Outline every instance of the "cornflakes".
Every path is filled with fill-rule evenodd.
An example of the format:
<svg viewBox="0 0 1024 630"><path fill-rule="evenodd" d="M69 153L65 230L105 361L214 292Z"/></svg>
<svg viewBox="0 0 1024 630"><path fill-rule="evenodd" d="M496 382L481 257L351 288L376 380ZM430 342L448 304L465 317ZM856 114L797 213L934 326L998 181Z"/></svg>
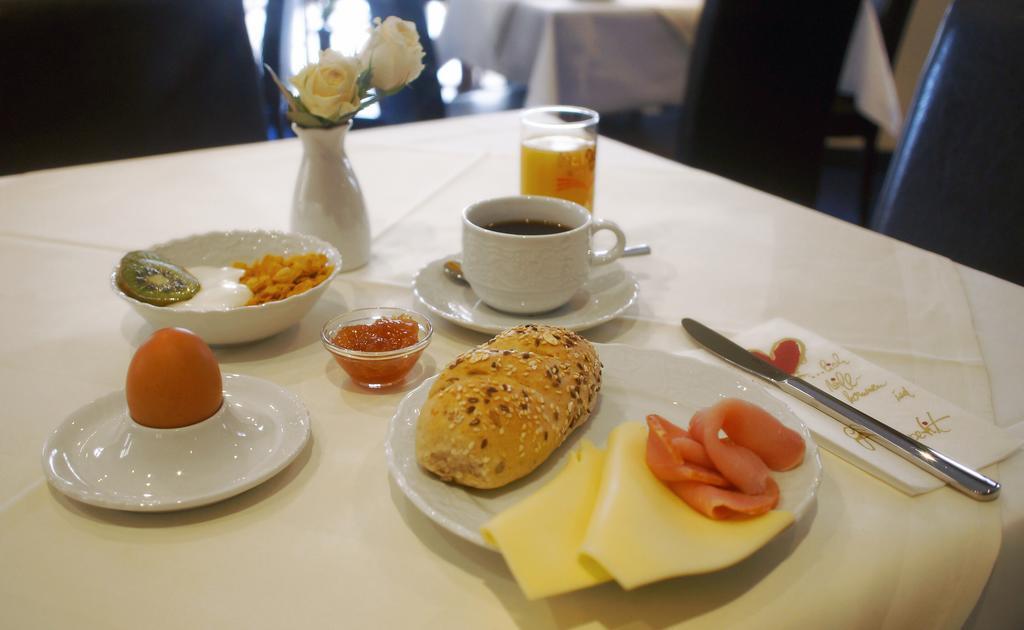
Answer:
<svg viewBox="0 0 1024 630"><path fill-rule="evenodd" d="M251 265L241 262L236 262L231 266L245 270L239 282L247 285L254 295L246 305L257 305L272 301L279 300L301 293L318 285L328 278L333 270L333 265L328 264L328 259L324 254L315 252L286 257L269 253Z"/></svg>

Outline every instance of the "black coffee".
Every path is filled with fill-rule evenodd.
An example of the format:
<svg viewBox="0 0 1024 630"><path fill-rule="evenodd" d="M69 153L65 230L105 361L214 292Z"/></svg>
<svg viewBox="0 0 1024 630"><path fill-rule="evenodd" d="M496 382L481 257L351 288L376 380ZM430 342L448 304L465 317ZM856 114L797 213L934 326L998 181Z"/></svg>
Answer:
<svg viewBox="0 0 1024 630"><path fill-rule="evenodd" d="M495 222L485 226L486 229L500 233L518 235L548 235L566 232L573 228L559 223L537 220L527 220L518 220Z"/></svg>

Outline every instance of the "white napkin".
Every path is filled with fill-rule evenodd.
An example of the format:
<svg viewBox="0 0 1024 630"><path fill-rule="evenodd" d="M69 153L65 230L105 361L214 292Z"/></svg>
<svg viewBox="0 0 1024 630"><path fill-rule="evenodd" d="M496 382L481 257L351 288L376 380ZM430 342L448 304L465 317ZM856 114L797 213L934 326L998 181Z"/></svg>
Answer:
<svg viewBox="0 0 1024 630"><path fill-rule="evenodd" d="M902 378L827 340L782 319L775 319L734 337L733 341L745 348L771 357L777 366L800 377L848 404L971 468L978 469L998 462L1020 447L1023 439L975 416L938 396ZM803 406L811 413L800 413L821 446L909 495L917 495L941 487L943 482L906 461L866 436L792 398L794 409Z"/></svg>

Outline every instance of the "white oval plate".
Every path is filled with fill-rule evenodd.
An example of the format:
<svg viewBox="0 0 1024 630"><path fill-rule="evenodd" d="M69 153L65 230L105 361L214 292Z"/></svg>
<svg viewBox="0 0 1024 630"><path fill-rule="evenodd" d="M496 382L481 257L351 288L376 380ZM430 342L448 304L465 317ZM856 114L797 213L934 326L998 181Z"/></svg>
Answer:
<svg viewBox="0 0 1024 630"><path fill-rule="evenodd" d="M412 503L442 527L471 542L490 549L480 534L480 528L494 516L528 496L547 483L561 468L561 462L579 439L585 437L598 446L604 447L613 428L628 420L643 421L647 414L657 413L684 427L694 412L727 397L741 398L762 406L787 426L799 432L806 442L806 455L802 465L792 471L772 473L781 490L779 509L789 510L798 522L808 515L821 479L821 462L817 447L808 429L789 407L765 391L762 385L743 375L698 359L616 344L595 344L604 367L599 403L589 421L577 430L536 471L520 480L497 490L475 490L443 482L418 466L415 454L416 422L435 376L404 397L391 421L385 447L388 465L393 478Z"/></svg>
<svg viewBox="0 0 1024 630"><path fill-rule="evenodd" d="M443 266L446 261L459 258L455 255L436 260L423 267L414 278L413 287L415 295L433 313L455 324L475 331L496 334L514 326L531 322L563 327L575 331L588 329L614 319L638 300L639 284L633 275L617 262L595 267L581 290L564 306L546 313L531 315L513 314L496 310L484 304L468 285L458 283L444 275Z"/></svg>
<svg viewBox="0 0 1024 630"><path fill-rule="evenodd" d="M94 506L131 511L173 511L205 505L234 496L271 478L293 461L307 442L311 434L309 413L298 397L272 382L248 376L223 374L224 404L214 416L197 424L177 429L153 429L140 425L129 417L124 391L111 393L73 412L48 438L43 449L43 466L51 486L71 498Z"/></svg>

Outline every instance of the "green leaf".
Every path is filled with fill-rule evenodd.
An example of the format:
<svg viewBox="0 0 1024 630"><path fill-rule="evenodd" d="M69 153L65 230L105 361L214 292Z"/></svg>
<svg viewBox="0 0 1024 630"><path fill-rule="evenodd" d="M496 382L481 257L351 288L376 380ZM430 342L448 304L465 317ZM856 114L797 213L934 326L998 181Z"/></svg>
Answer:
<svg viewBox="0 0 1024 630"><path fill-rule="evenodd" d="M289 110L286 114L287 119L301 127L308 128L325 128L335 125L331 122L307 112Z"/></svg>
<svg viewBox="0 0 1024 630"><path fill-rule="evenodd" d="M360 75L357 80L357 89L361 97L369 91L372 79L372 65L362 73Z"/></svg>
<svg viewBox="0 0 1024 630"><path fill-rule="evenodd" d="M285 87L279 78L270 66L264 63L264 68L268 71L272 79L285 99L289 106L290 110L295 110L300 109L300 103L296 97Z"/></svg>

